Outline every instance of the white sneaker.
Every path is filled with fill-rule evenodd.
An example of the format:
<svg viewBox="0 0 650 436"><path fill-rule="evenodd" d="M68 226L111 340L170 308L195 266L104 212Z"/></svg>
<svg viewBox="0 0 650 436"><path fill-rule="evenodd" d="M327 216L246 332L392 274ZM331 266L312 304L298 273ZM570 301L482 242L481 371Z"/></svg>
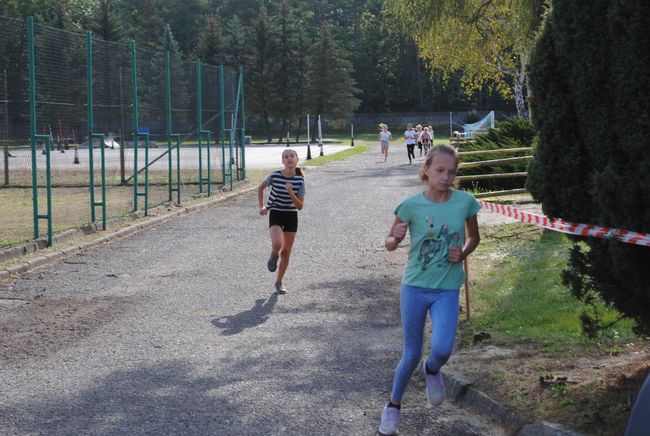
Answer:
<svg viewBox="0 0 650 436"><path fill-rule="evenodd" d="M379 428L379 433L383 435L394 435L398 434L398 427L400 416L400 409L393 407L389 407L389 404L386 404L383 409L381 416L381 420Z"/></svg>
<svg viewBox="0 0 650 436"><path fill-rule="evenodd" d="M426 360L424 360L422 364L422 370L426 383L426 393L428 402L434 407L440 405L444 401L445 397L445 388L441 371L434 375L427 373L426 368Z"/></svg>

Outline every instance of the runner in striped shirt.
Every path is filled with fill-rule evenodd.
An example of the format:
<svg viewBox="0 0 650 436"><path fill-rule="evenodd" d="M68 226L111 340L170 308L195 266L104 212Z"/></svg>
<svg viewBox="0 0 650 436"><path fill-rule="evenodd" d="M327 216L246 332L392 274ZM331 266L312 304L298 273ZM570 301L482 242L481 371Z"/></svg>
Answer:
<svg viewBox="0 0 650 436"><path fill-rule="evenodd" d="M295 239L298 226L298 210L303 209L305 190L304 175L302 169L297 167L299 159L295 149L285 149L282 154L283 169L272 173L258 186L258 199L260 215L269 215L269 226L272 245L272 252L267 263L268 270L272 272L276 271L278 259L281 261L276 276L275 289L278 294L285 294L287 290L282 281L289 263L292 247ZM271 187L268 199L264 206L264 191L267 187Z"/></svg>

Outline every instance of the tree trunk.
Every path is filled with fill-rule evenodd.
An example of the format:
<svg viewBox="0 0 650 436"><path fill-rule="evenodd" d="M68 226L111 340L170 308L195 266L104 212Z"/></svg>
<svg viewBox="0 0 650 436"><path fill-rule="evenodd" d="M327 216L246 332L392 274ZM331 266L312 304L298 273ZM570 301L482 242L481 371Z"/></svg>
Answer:
<svg viewBox="0 0 650 436"><path fill-rule="evenodd" d="M272 143L272 136L271 127L269 119L268 114L265 113L264 116L264 123L266 131L267 137L267 143Z"/></svg>
<svg viewBox="0 0 650 436"><path fill-rule="evenodd" d="M515 73L515 98L518 116L525 118L528 118L530 113L530 104L529 99L524 97L523 89L527 82L526 66L528 57L526 52L519 52L519 67ZM529 94L529 90L527 86L527 94Z"/></svg>
<svg viewBox="0 0 650 436"><path fill-rule="evenodd" d="M421 63L419 55L418 49L416 46L416 58L415 56L416 64L415 62L417 86L419 102L420 109L422 109L424 105L423 88L421 73Z"/></svg>
<svg viewBox="0 0 650 436"><path fill-rule="evenodd" d="M527 118L527 110L525 100L523 94L523 87L518 77L515 81L515 99L517 111L517 116Z"/></svg>
<svg viewBox="0 0 650 436"><path fill-rule="evenodd" d="M280 133L278 137L278 143L282 143L285 136L284 136L287 132L288 127L286 118L283 117L281 124Z"/></svg>
<svg viewBox="0 0 650 436"><path fill-rule="evenodd" d="M300 135L302 127L302 118L301 116L298 120L298 124L297 129L295 134L296 142L297 143L298 143L300 139Z"/></svg>

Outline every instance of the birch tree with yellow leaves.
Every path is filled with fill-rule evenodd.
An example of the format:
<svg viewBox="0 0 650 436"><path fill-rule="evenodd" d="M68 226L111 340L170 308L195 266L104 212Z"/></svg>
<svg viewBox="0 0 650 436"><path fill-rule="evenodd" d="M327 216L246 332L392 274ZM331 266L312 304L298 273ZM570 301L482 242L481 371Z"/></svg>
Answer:
<svg viewBox="0 0 650 436"><path fill-rule="evenodd" d="M528 91L526 68L530 51L533 45L536 30L539 25L544 8L544 0L386 0L386 8L401 24L405 32L413 36L418 45L421 57L431 71L440 71L445 79L455 72L463 71L462 85L468 93L487 87L496 90L505 98L515 98L518 116L527 117L529 112L525 95Z"/></svg>

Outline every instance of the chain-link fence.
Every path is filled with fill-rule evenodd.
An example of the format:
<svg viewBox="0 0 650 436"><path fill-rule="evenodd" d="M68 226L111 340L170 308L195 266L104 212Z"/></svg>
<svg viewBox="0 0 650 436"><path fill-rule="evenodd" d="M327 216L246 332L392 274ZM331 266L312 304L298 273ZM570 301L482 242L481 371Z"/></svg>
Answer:
<svg viewBox="0 0 650 436"><path fill-rule="evenodd" d="M179 203L198 196L206 195L245 177L244 148L243 72L176 58L170 54L138 49L134 41L129 44L95 40L91 35L74 33L0 16L0 215L0 248L48 235L49 242L53 233L94 222L105 223L107 219L140 209L147 213L150 208L171 201Z"/></svg>

